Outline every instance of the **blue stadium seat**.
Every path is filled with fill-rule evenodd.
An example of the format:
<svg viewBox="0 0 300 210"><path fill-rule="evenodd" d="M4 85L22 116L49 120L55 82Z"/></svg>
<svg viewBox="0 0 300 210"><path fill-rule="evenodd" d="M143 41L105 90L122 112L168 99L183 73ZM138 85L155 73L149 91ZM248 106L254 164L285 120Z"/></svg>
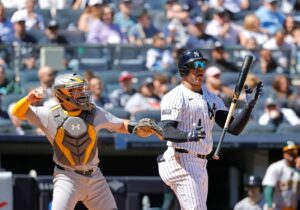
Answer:
<svg viewBox="0 0 300 210"><path fill-rule="evenodd" d="M9 19L11 18L15 11L16 13L17 9L18 8L5 8L5 17Z"/></svg>
<svg viewBox="0 0 300 210"><path fill-rule="evenodd" d="M45 26L46 26L51 18L51 16L50 9L40 9L36 8L35 11L36 13L41 15L43 17Z"/></svg>
<svg viewBox="0 0 300 210"><path fill-rule="evenodd" d="M263 82L264 86L272 86L273 79L277 76L275 75L279 75L276 73L268 73L266 74L257 74L257 77Z"/></svg>
<svg viewBox="0 0 300 210"><path fill-rule="evenodd" d="M300 129L300 125L296 125L292 126L292 125L285 123L283 123L279 125L276 131L276 133L281 134L295 134L297 135L299 133Z"/></svg>
<svg viewBox="0 0 300 210"><path fill-rule="evenodd" d="M63 24L62 24L61 28L63 28L62 26L66 24L67 24L65 28L66 28L70 25L68 24L73 24L73 26L77 26L78 21L80 16L83 12L84 11L83 9L79 9L75 10L71 9L67 8L69 9L57 9L56 12L56 16L54 17L52 17L58 21L62 21Z"/></svg>
<svg viewBox="0 0 300 210"><path fill-rule="evenodd" d="M122 119L130 119L130 112L127 111L122 108L110 108L112 109L108 109L106 110L115 116Z"/></svg>
<svg viewBox="0 0 300 210"><path fill-rule="evenodd" d="M5 78L9 81L14 81L15 79L15 75L14 71L10 69L6 69L5 72Z"/></svg>
<svg viewBox="0 0 300 210"><path fill-rule="evenodd" d="M150 118L156 120L158 122L162 121L161 120L160 110L142 110L144 111L139 111L135 113L134 118L137 122L138 121L143 118Z"/></svg>
<svg viewBox="0 0 300 210"><path fill-rule="evenodd" d="M273 126L268 125L264 126L259 124L255 121L249 121L243 131L242 134L253 134L258 133L256 134L267 133L271 133L275 132L275 127Z"/></svg>
<svg viewBox="0 0 300 210"><path fill-rule="evenodd" d="M62 29L62 26L60 30L59 29L59 34L65 37L69 43L70 44L78 44L85 43L85 36L84 32L78 31L73 31Z"/></svg>
<svg viewBox="0 0 300 210"><path fill-rule="evenodd" d="M31 70L33 71L28 71L24 70L26 71L21 71L20 74L20 80L21 84L24 84L28 82L39 82L39 77L38 79L37 71Z"/></svg>
<svg viewBox="0 0 300 210"><path fill-rule="evenodd" d="M79 69L85 69L93 71L100 71L104 69L108 69L108 60L104 58L81 58L79 62Z"/></svg>
<svg viewBox="0 0 300 210"><path fill-rule="evenodd" d="M24 94L9 94L5 95L2 95L1 100L1 106L3 107L0 107L6 110L8 109L9 105L15 102L16 102L24 96Z"/></svg>
<svg viewBox="0 0 300 210"><path fill-rule="evenodd" d="M12 124L10 120L11 119L6 119L0 118L0 133L13 133L15 131L15 127Z"/></svg>
<svg viewBox="0 0 300 210"><path fill-rule="evenodd" d="M46 35L45 35L44 31L37 29L30 29L32 30L28 30L27 33L32 36L37 40L37 42L41 41Z"/></svg>
<svg viewBox="0 0 300 210"><path fill-rule="evenodd" d="M222 72L221 79L222 83L225 85L227 85L236 84L238 77L239 73L235 72Z"/></svg>

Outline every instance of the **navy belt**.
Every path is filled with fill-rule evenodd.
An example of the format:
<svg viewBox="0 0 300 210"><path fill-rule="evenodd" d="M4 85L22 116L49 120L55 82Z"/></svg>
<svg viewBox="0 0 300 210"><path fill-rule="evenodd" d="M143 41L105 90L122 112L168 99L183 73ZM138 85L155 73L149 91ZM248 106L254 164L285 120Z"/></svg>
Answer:
<svg viewBox="0 0 300 210"><path fill-rule="evenodd" d="M89 176L93 173L93 169L91 169L86 171L80 170L74 170L75 173L85 176ZM65 168L57 164L55 164L57 168L61 170L65 170Z"/></svg>
<svg viewBox="0 0 300 210"><path fill-rule="evenodd" d="M194 154L189 152L190 151L184 150L186 149L175 148L175 151L179 153L181 153ZM198 154L196 154L197 157L202 159L206 159L206 155Z"/></svg>

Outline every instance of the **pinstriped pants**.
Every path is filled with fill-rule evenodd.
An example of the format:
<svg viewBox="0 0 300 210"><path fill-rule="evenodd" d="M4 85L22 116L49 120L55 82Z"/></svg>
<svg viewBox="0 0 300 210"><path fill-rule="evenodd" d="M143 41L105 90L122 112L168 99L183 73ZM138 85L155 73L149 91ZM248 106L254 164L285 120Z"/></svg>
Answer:
<svg viewBox="0 0 300 210"><path fill-rule="evenodd" d="M174 192L179 201L182 210L207 210L206 204L208 191L208 178L206 166L208 160L202 159L190 154L174 153L170 155L168 149L164 156L165 161L158 163L159 173L162 179Z"/></svg>

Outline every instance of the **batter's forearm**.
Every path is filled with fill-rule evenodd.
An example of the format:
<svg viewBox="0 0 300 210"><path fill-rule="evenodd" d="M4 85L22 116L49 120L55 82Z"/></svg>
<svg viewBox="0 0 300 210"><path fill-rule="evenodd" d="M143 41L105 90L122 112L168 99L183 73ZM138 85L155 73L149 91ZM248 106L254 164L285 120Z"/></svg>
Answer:
<svg viewBox="0 0 300 210"><path fill-rule="evenodd" d="M187 132L182 131L176 128L177 127L176 123L178 124L179 123L173 121L169 121L167 122L163 122L163 132L164 140L180 143L188 142L187 141Z"/></svg>
<svg viewBox="0 0 300 210"><path fill-rule="evenodd" d="M248 122L250 118L253 107L254 106L250 106L246 105L240 114L234 118L234 119L230 124L228 128L228 132L232 134L237 135L241 133Z"/></svg>
<svg viewBox="0 0 300 210"><path fill-rule="evenodd" d="M12 112L12 114L21 119L24 119L24 116L28 109L30 105L30 103L27 99L27 97L25 97L21 99L14 105Z"/></svg>

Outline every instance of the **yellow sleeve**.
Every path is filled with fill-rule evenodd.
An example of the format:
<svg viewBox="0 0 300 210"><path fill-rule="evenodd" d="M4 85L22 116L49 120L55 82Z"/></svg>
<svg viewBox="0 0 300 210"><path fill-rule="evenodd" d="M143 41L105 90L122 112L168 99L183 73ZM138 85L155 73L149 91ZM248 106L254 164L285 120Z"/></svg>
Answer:
<svg viewBox="0 0 300 210"><path fill-rule="evenodd" d="M25 119L25 116L24 116L28 109L30 105L30 103L25 96L24 98L20 99L14 106L12 112L12 114L21 119Z"/></svg>

